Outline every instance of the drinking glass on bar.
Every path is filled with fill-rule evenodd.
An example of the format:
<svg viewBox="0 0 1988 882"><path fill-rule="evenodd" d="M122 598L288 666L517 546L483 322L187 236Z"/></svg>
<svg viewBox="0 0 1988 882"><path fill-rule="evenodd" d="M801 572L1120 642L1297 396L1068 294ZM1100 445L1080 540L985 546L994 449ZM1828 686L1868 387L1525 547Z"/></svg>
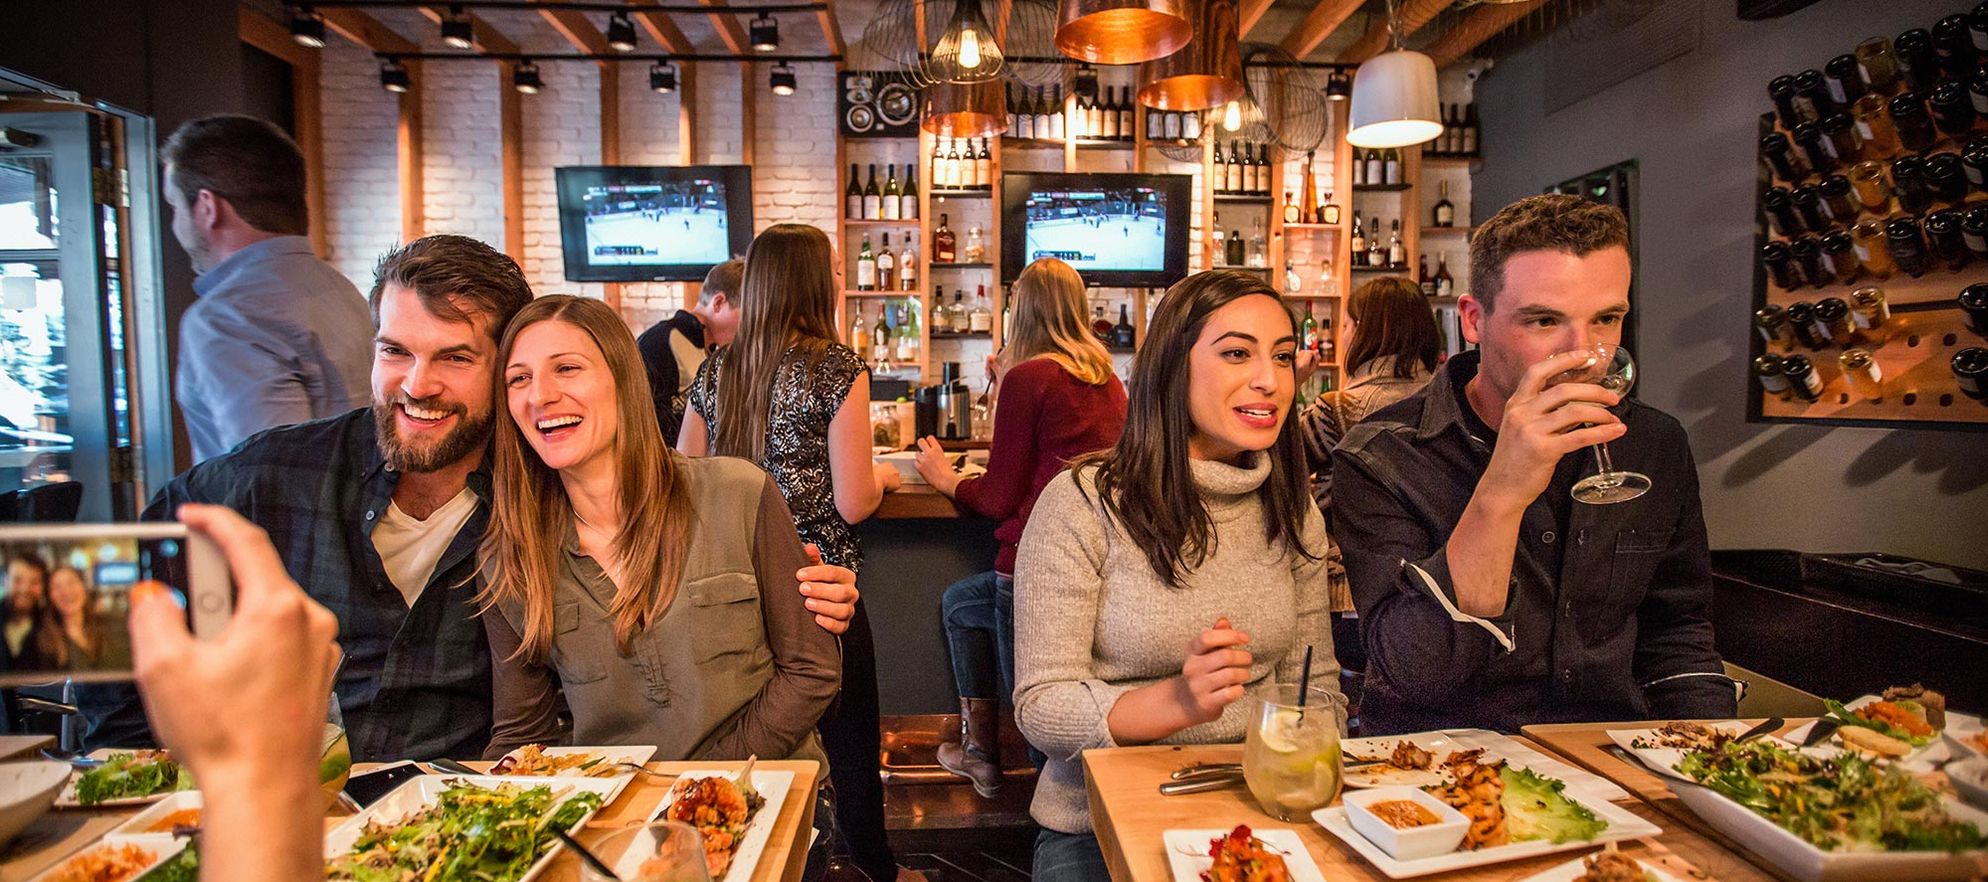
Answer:
<svg viewBox="0 0 1988 882"><path fill-rule="evenodd" d="M1281 683L1262 695L1252 697L1251 721L1246 734L1242 764L1246 785L1265 813L1286 822L1305 823L1313 812L1330 804L1340 793L1342 761L1339 732L1344 713L1341 694L1314 686L1307 695L1304 706L1298 706L1299 686Z"/></svg>

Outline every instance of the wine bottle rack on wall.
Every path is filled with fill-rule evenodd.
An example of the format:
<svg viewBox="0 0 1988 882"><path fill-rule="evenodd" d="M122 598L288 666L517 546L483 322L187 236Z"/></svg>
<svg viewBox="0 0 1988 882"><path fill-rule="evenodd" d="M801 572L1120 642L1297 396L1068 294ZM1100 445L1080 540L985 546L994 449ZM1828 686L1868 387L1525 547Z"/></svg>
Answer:
<svg viewBox="0 0 1988 882"><path fill-rule="evenodd" d="M1795 286L1784 286L1763 258L1763 249L1841 230L1846 233L1858 222L1910 218L1923 225L1929 215L1988 206L1988 188L1980 178L1971 179L1958 199L1933 197L1929 206L1906 205L1897 198L1891 162L1905 156L1961 155L1971 141L1988 137L1988 115L1977 115L1971 127L1957 131L1937 130L1932 146L1916 151L1904 146L1881 152L1862 139L1860 149L1845 161L1825 146L1840 168L1819 174L1806 159L1810 152L1797 144L1782 111L1762 114L1758 132L1764 144L1757 191L1753 310L1850 297L1854 290L1872 285L1882 289L1891 314L1878 333L1863 331L1855 341L1812 348L1799 343L1777 344L1752 327L1746 379L1749 421L1898 428L1988 431L1988 401L1967 396L1950 365L1956 353L1971 347L1988 347L1988 325L1973 328L1957 297L1968 286L1988 282L1988 253L1964 248L1960 265L1928 255L1926 271L1915 276L1901 268L1883 278L1865 268L1846 280L1826 253L1819 259L1821 274L1806 273L1800 259L1793 259ZM1868 160L1883 164L1883 180L1894 197L1875 210L1852 195L1850 212L1823 211L1820 229L1802 211L1793 211L1799 230L1770 219L1781 209L1766 202L1770 189L1818 185L1832 174L1850 175L1852 165ZM1766 391L1753 373L1753 360L1764 354L1807 356L1823 386L1816 400ZM1878 398L1860 394L1845 376L1838 357L1849 347L1868 350L1878 367L1881 383ZM1790 138L1789 152L1798 158L1795 180L1785 175L1786 165L1766 161L1766 139L1775 134ZM1796 120L1811 116L1808 102L1798 99ZM1902 83L1884 96L1886 101L1912 88ZM1890 253L1885 241L1870 246ZM1947 82L1951 75L1942 71L1938 82ZM1887 109L1882 121L1893 121Z"/></svg>

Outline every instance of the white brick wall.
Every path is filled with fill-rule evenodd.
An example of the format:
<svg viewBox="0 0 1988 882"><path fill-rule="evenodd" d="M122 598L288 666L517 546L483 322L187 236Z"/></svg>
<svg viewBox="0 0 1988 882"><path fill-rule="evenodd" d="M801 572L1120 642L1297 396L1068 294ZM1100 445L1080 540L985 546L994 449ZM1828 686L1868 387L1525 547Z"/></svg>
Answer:
<svg viewBox="0 0 1988 882"><path fill-rule="evenodd" d="M372 286L372 268L380 253L398 243L401 230L397 159L398 96L380 88L377 63L369 52L335 35L324 48L321 87L323 115L323 160L326 183L325 216L329 261L364 291Z"/></svg>
<svg viewBox="0 0 1988 882"><path fill-rule="evenodd" d="M424 160L423 229L426 234L450 233L474 237L502 250L503 240L500 100L502 91L510 87L498 62L434 62L423 65L423 130ZM423 44L423 50L440 51L445 45L433 34Z"/></svg>

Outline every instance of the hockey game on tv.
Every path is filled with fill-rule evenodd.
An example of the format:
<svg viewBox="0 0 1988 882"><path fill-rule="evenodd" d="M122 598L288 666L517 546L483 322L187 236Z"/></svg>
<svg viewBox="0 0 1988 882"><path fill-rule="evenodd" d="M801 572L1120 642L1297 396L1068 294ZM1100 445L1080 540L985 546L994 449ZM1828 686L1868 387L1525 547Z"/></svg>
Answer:
<svg viewBox="0 0 1988 882"><path fill-rule="evenodd" d="M587 260L593 266L632 266L721 263L731 257L726 188L722 181L700 179L680 182L632 183L589 186L583 191Z"/></svg>
<svg viewBox="0 0 1988 882"><path fill-rule="evenodd" d="M1166 219L1165 193L1151 188L1114 188L1032 192L1026 203L1026 260L1031 261L1046 257L1059 258L1078 270L1157 271L1165 269Z"/></svg>

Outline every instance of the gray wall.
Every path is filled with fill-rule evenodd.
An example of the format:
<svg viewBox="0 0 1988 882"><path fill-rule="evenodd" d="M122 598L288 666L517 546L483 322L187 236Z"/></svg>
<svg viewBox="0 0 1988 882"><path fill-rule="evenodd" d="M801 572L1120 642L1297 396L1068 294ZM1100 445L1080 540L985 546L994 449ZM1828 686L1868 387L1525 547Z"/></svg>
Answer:
<svg viewBox="0 0 1988 882"><path fill-rule="evenodd" d="M1580 174L1628 159L1640 162L1638 300L1642 400L1677 416L1688 429L1700 472L1705 512L1713 548L1791 548L1809 551L1886 551L1988 570L1988 434L1748 424L1744 418L1751 292L1757 115L1769 109L1764 86L1775 75L1818 66L1869 35L1892 35L1973 5L1952 0L1825 0L1789 16L1765 22L1738 22L1731 0L1687 0L1702 5L1702 37L1697 49L1550 115L1541 101L1545 48L1538 46L1498 64L1476 84L1488 161L1473 179L1473 220L1480 222L1504 204Z"/></svg>

